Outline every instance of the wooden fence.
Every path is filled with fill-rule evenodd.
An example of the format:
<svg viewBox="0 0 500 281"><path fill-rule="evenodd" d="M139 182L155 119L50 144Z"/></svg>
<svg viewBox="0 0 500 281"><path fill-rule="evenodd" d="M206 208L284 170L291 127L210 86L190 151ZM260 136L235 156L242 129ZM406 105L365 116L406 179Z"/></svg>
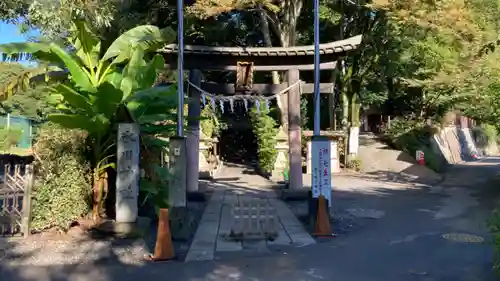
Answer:
<svg viewBox="0 0 500 281"><path fill-rule="evenodd" d="M31 206L31 193L34 183L34 174L32 165L13 165L7 164L4 169L3 182L0 183L0 236L9 236L22 235L26 236L30 234Z"/></svg>

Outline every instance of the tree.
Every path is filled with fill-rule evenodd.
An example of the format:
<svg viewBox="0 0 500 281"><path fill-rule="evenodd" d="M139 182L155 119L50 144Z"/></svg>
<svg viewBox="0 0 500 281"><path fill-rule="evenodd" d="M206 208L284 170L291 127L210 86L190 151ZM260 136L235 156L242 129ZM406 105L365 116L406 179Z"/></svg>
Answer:
<svg viewBox="0 0 500 281"><path fill-rule="evenodd" d="M163 31L153 26L140 26L127 31L114 41L101 57L101 42L97 37L83 21L75 20L72 27L72 32L68 44L70 48L53 43L15 43L0 45L0 50L9 55L14 55L27 52L47 63L59 65L66 70L70 76L67 82L51 87L52 92L51 99L61 113L53 113L48 116L49 120L70 129L82 129L88 132L93 155L92 159L93 171L93 218L96 222L102 213L104 196L107 190L107 178L106 169L115 165L108 160L113 156L109 151L113 146L113 139L110 133L112 126L119 108L129 106L134 110L140 106L135 103L133 93L150 88L155 83L157 69L163 68L164 63L162 58L157 54L148 64L145 57L148 50L154 50L165 41L165 36L171 33L167 30Z"/></svg>
<svg viewBox="0 0 500 281"><path fill-rule="evenodd" d="M21 115L28 118L40 121L46 119L48 113L52 112L55 108L48 103L47 102L46 97L48 94L48 88L42 85L37 87L28 87L23 83L28 81L25 75L31 72L33 70L16 62L12 63L0 63L0 92L7 93L17 92L17 95L4 95L4 97L9 97L0 101L0 114L8 114ZM14 87L18 85L18 89Z"/></svg>
<svg viewBox="0 0 500 281"><path fill-rule="evenodd" d="M29 7L28 2L29 1L21 0L5 0L0 2L0 20L7 20L7 21L16 19L20 16L24 15Z"/></svg>

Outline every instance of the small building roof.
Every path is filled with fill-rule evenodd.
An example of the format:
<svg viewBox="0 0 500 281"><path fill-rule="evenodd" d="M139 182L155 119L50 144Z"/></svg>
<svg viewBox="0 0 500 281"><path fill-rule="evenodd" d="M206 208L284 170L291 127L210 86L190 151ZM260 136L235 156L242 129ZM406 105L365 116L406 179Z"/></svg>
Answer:
<svg viewBox="0 0 500 281"><path fill-rule="evenodd" d="M246 57L250 56L254 57L258 56L263 57L275 57L298 56L314 56L314 45L305 46L283 47L224 47L212 46L184 45L184 53L192 55L203 55L234 56L242 56ZM324 44L320 44L320 55L330 54L343 53L357 49L361 43L362 39L362 35L359 35L345 39ZM158 50L157 52L167 55L168 54L177 54L178 48L177 44L169 44Z"/></svg>

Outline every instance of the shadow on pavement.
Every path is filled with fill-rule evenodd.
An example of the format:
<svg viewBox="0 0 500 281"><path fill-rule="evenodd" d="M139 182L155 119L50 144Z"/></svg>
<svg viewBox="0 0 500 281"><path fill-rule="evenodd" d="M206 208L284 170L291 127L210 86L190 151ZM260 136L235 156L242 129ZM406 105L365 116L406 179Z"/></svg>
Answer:
<svg viewBox="0 0 500 281"><path fill-rule="evenodd" d="M0 240L0 281L122 281L145 280L200 281L307 281L329 280L352 281L400 281L447 280L459 281L476 280L486 281L495 280L491 272L491 247L484 223L491 206L481 206L481 200L470 194L455 200L473 200L474 204L456 206L453 195L454 189L431 192L431 188L412 186L394 185L376 180L346 178L333 188L333 227L338 236L328 240L318 240L317 244L312 246L283 248L268 255L252 258L244 258L233 252L230 259L187 263L175 262L151 264L142 260L143 251L135 243L143 243L139 241L115 240L97 240L85 236L62 242L51 242L54 246L53 250L41 248L35 241L23 240ZM473 174L468 168L457 166L451 178L455 182L463 182L464 178L496 173L498 167L478 166ZM235 182L223 181L215 183L215 188L227 188L236 189L259 196L267 195L270 191L243 186L235 176ZM446 240L441 236L447 233L465 233L484 237L485 243L470 243ZM307 213L307 201L289 201L288 205L294 214L300 217ZM488 186L462 186L461 190L486 190ZM462 173L468 173L460 180L455 178ZM451 216L436 216L447 211ZM490 160L493 164L500 164L499 160Z"/></svg>

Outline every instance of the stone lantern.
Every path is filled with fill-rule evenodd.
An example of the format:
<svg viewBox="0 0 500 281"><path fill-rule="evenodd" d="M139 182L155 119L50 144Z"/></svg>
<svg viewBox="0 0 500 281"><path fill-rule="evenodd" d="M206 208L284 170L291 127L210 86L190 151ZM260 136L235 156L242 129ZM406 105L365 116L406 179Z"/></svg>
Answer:
<svg viewBox="0 0 500 281"><path fill-rule="evenodd" d="M275 138L277 142L275 148L277 151L277 156L271 174L271 180L278 182L285 180L284 175L285 170L289 169L288 153L289 155L288 135L287 134L282 127L280 127L278 133Z"/></svg>
<svg viewBox="0 0 500 281"><path fill-rule="evenodd" d="M212 144L212 139L207 137L200 128L200 132L199 157L199 178L202 179L206 178L210 178L211 172L211 167L205 155L209 154L208 153L208 149L210 149Z"/></svg>

